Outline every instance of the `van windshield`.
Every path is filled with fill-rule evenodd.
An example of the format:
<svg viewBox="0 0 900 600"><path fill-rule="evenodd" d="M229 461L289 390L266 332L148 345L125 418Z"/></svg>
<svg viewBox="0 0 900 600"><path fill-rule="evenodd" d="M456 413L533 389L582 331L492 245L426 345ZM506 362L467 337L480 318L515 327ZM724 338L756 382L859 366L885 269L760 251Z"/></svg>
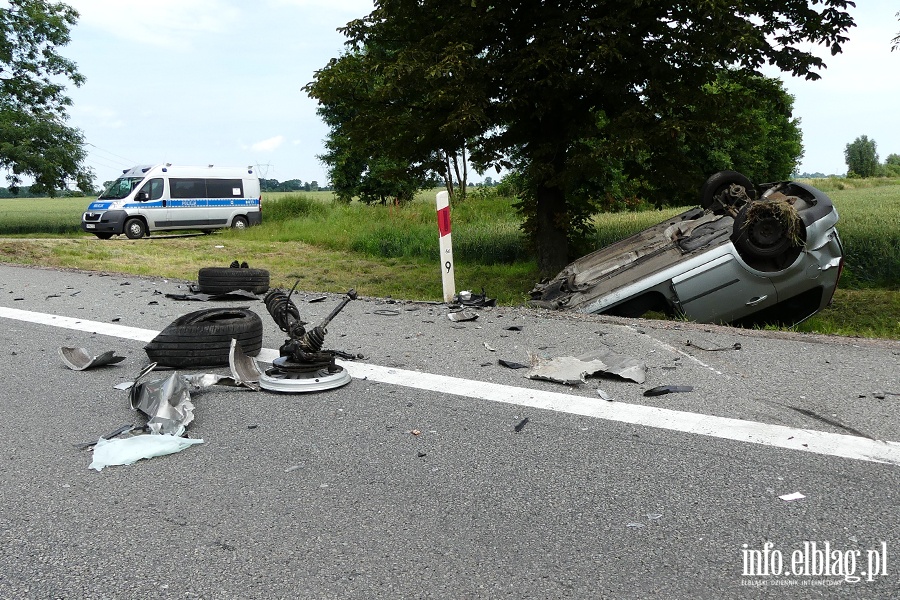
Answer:
<svg viewBox="0 0 900 600"><path fill-rule="evenodd" d="M112 200L126 198L130 193L144 178L142 177L120 177L110 184L98 199L108 199Z"/></svg>

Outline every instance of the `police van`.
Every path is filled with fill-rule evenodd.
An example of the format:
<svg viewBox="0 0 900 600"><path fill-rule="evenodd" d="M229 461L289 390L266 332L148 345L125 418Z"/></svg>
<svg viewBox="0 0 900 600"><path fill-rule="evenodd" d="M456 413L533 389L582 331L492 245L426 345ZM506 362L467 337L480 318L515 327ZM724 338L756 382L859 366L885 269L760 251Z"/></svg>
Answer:
<svg viewBox="0 0 900 600"><path fill-rule="evenodd" d="M87 209L82 218L82 229L104 240L124 233L129 239L139 239L153 231L200 230L207 232L226 227L240 229L261 223L261 199L259 179L252 168L174 166L168 163L161 165L144 165L125 170Z"/></svg>

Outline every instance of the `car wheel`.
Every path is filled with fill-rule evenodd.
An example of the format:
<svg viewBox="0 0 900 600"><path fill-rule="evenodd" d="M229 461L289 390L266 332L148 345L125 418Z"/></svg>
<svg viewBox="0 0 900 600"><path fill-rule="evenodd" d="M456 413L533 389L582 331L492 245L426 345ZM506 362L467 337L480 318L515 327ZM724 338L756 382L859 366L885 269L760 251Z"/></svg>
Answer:
<svg viewBox="0 0 900 600"><path fill-rule="evenodd" d="M246 218L242 216L237 216L233 218L232 224L232 228L240 230L246 229L248 226L248 222Z"/></svg>
<svg viewBox="0 0 900 600"><path fill-rule="evenodd" d="M744 206L735 218L733 243L740 253L759 258L771 258L779 256L795 245L791 231L774 208L769 208L762 204ZM751 207L756 208L751 213Z"/></svg>
<svg viewBox="0 0 900 600"><path fill-rule="evenodd" d="M149 359L162 366L178 368L186 368L228 365L232 339L237 340L245 354L256 357L262 346L262 322L257 314L245 308L215 308L197 311L180 317L174 321L144 347Z"/></svg>
<svg viewBox="0 0 900 600"><path fill-rule="evenodd" d="M126 221L124 225L124 234L130 239L140 239L146 235L146 227L141 219L131 218Z"/></svg>
<svg viewBox="0 0 900 600"><path fill-rule="evenodd" d="M733 184L741 185L751 197L755 197L755 189L751 181L744 175L735 171L726 170L715 173L708 178L701 188L700 195L700 204L705 210L713 207L720 193Z"/></svg>
<svg viewBox="0 0 900 600"><path fill-rule="evenodd" d="M95 233L94 235L98 238L102 240L107 240L111 238L113 234L111 233Z"/></svg>
<svg viewBox="0 0 900 600"><path fill-rule="evenodd" d="M263 269L220 267L207 267L199 269L198 278L198 287L200 292L210 294L223 294L237 290L243 290L258 294L262 294L268 291L270 282L269 272Z"/></svg>

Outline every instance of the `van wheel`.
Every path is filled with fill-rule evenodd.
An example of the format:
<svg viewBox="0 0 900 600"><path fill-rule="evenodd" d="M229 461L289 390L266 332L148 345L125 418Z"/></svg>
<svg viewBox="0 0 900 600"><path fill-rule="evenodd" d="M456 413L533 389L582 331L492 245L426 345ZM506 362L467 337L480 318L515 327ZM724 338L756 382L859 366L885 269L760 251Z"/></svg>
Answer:
<svg viewBox="0 0 900 600"><path fill-rule="evenodd" d="M124 225L124 234L130 239L140 239L146 235L146 227L141 219L135 218L131 218L126 221Z"/></svg>
<svg viewBox="0 0 900 600"><path fill-rule="evenodd" d="M111 238L113 234L111 233L95 233L96 237L102 240L107 240Z"/></svg>
<svg viewBox="0 0 900 600"><path fill-rule="evenodd" d="M263 269L247 268L207 267L199 269L198 278L198 286L201 293L212 294L224 294L238 290L248 291L255 294L262 294L268 291L270 283L269 271Z"/></svg>
<svg viewBox="0 0 900 600"><path fill-rule="evenodd" d="M245 308L212 308L198 311L181 316L174 321L162 331L144 348L149 358L160 365L177 368L186 368L228 365L232 339L236 339L247 356L257 356L262 346L262 322L257 314Z"/></svg>
<svg viewBox="0 0 900 600"><path fill-rule="evenodd" d="M245 217L241 216L235 216L232 222L232 228L240 230L246 229L248 226L248 221Z"/></svg>

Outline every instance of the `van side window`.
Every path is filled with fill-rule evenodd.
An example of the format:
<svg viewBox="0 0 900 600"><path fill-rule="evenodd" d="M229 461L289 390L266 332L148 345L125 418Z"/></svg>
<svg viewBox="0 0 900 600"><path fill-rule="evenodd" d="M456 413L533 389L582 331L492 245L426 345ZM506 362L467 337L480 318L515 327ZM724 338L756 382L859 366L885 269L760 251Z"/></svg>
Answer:
<svg viewBox="0 0 900 600"><path fill-rule="evenodd" d="M207 198L228 198L243 197L242 179L206 179Z"/></svg>
<svg viewBox="0 0 900 600"><path fill-rule="evenodd" d="M201 178L170 178L170 197L174 199L206 198L206 180Z"/></svg>
<svg viewBox="0 0 900 600"><path fill-rule="evenodd" d="M140 192L147 193L149 200L157 200L161 198L163 193L163 178L153 178L145 183L139 191Z"/></svg>

